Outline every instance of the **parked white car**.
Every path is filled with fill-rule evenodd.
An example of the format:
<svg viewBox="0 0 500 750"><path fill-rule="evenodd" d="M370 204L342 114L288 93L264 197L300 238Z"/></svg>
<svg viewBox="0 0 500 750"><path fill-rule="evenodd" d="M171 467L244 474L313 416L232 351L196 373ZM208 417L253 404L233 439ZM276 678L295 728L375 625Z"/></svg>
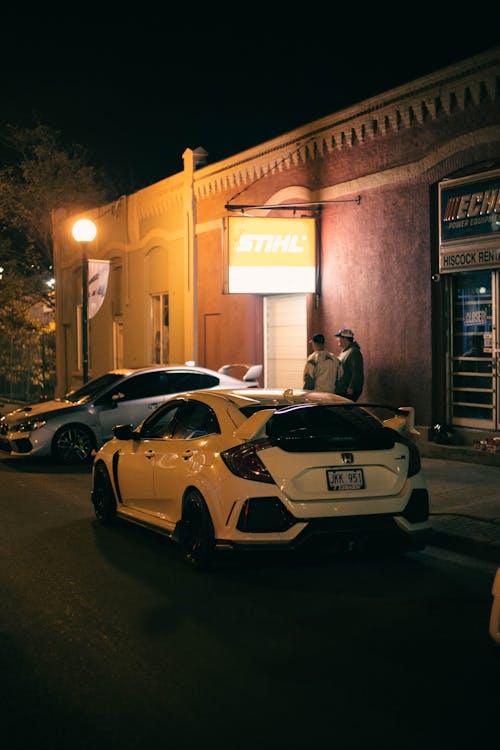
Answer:
<svg viewBox="0 0 500 750"><path fill-rule="evenodd" d="M240 388L256 387L262 368L259 364L249 367L242 379L231 377L228 365L217 371L194 365L167 365L131 369L127 368L112 370L67 393L63 398L23 406L0 418L0 450L16 457L52 457L63 463L79 463L88 461L96 450L105 442L113 437L112 429L115 424L125 422L137 425L170 395L198 389L235 387Z"/></svg>
<svg viewBox="0 0 500 750"><path fill-rule="evenodd" d="M419 452L414 440L413 411L357 404L339 396L303 391L260 389L225 389L216 391L197 391L169 399L135 429L126 424L114 428L115 437L101 448L94 459L91 497L97 519L106 525L118 518L149 528L179 542L186 560L195 567L206 566L217 549L263 550L294 549L309 543L314 547L373 543L380 549L418 550L424 548L430 534L428 490L422 473Z"/></svg>

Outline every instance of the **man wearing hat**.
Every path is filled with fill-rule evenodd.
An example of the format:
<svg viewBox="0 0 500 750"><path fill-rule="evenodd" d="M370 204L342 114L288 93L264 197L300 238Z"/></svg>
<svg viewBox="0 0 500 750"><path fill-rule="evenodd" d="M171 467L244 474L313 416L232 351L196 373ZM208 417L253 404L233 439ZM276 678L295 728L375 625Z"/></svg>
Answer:
<svg viewBox="0 0 500 750"><path fill-rule="evenodd" d="M347 328L342 328L334 335L338 340L340 352L339 356L340 364L340 372L335 392L354 401L357 401L363 389L364 381L364 370L363 357L359 346L355 339L353 331Z"/></svg>
<svg viewBox="0 0 500 750"><path fill-rule="evenodd" d="M304 369L304 390L311 390L325 392L335 393L337 374L340 366L339 359L333 354L325 349L325 339L323 334L318 333L313 335L310 341L313 347L313 351L308 357Z"/></svg>

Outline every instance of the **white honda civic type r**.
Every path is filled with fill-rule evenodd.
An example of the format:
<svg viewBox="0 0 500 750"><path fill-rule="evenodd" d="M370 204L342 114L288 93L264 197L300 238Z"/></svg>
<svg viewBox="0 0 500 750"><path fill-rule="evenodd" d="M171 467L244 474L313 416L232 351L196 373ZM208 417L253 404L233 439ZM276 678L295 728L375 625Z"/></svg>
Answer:
<svg viewBox="0 0 500 750"><path fill-rule="evenodd" d="M252 550L297 549L303 545L336 549L340 545L374 545L381 549L419 550L426 545L430 538L429 499L415 440L414 411L411 407L397 409L382 405L354 403L339 396L303 391L260 389L239 390L225 389L216 391L204 390L182 394L167 400L134 429L131 425L116 425L115 436L98 451L93 462L91 496L97 520L108 524L118 517L161 533L178 543L186 560L195 567L205 567L218 549Z"/></svg>

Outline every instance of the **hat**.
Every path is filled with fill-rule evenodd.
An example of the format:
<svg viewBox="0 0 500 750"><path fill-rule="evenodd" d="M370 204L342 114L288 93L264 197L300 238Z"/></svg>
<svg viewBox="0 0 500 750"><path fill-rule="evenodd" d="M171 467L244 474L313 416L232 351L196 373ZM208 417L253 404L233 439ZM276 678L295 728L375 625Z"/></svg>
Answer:
<svg viewBox="0 0 500 750"><path fill-rule="evenodd" d="M342 337L352 339L354 339L354 334L352 330L345 328L341 328L338 332L333 335L336 337Z"/></svg>
<svg viewBox="0 0 500 750"><path fill-rule="evenodd" d="M315 333L310 340L313 343L319 344L323 344L325 343L325 339L324 335L320 333Z"/></svg>

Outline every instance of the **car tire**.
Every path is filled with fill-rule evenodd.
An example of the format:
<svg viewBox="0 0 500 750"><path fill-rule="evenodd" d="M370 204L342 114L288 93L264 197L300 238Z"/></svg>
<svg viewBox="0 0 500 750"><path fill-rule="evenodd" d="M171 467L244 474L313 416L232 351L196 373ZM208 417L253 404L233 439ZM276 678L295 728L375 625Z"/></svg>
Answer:
<svg viewBox="0 0 500 750"><path fill-rule="evenodd" d="M192 568L200 570L208 567L213 556L215 546L214 541L214 531L210 514L204 501L197 491L189 491L184 500L180 538L180 542L184 559Z"/></svg>
<svg viewBox="0 0 500 750"><path fill-rule="evenodd" d="M90 461L95 446L92 432L87 428L81 425L66 425L60 428L54 437L52 447L52 452L55 459L66 464L82 464Z"/></svg>
<svg viewBox="0 0 500 750"><path fill-rule="evenodd" d="M111 524L114 520L116 516L116 502L108 471L103 463L98 463L94 469L92 492L92 501L96 518L101 523L105 525Z"/></svg>

